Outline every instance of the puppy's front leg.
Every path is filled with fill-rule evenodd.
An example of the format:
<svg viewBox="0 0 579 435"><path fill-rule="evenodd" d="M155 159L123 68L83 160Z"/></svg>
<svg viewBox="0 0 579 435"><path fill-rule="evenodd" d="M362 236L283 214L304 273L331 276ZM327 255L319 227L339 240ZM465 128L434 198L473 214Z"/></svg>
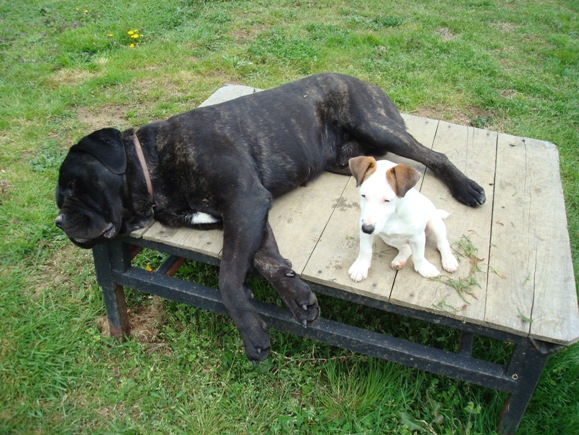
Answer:
<svg viewBox="0 0 579 435"><path fill-rule="evenodd" d="M412 254L411 248L409 244L404 243L394 247L400 251L397 255L392 261L390 265L395 270L401 270L406 264L408 259Z"/></svg>
<svg viewBox="0 0 579 435"><path fill-rule="evenodd" d="M415 270L421 275L426 278L432 278L441 274L436 267L425 258L425 249L426 237L424 232L420 232L422 233L414 237L409 240L409 244L412 252L412 256Z"/></svg>
<svg viewBox="0 0 579 435"><path fill-rule="evenodd" d="M374 235L365 233L360 230L359 250L359 254L355 262L353 263L348 272L351 279L356 282L362 281L367 278L369 269L371 265L373 244Z"/></svg>

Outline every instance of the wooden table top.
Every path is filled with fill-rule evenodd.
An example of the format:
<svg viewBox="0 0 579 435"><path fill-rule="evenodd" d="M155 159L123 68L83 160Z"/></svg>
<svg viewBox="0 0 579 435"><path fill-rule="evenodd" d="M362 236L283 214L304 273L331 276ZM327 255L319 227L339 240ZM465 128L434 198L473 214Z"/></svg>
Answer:
<svg viewBox="0 0 579 435"><path fill-rule="evenodd" d="M294 269L304 280L344 290L399 305L455 318L524 336L561 344L569 344L579 340L579 313L557 149L549 142L515 136L404 114L409 132L423 144L447 155L458 168L485 188L488 202L476 209L463 206L454 200L445 186L420 164L391 155L384 157L397 162L403 161L424 173L418 188L440 208L451 213L446 220L449 241L455 250L460 263L460 269L452 275L443 271L438 253L433 244L427 243L426 256L444 275L438 280L425 279L415 272L410 261L402 271L394 271L389 265L397 251L376 238L373 262L367 279L356 284L346 273L358 254L358 227L359 215L358 196L353 178L327 173L307 185L275 200L269 218L283 256L291 260ZM166 228L157 222L148 228L131 235L219 258L222 247L222 232ZM250 87L231 85L219 89L203 105L214 104L257 91Z"/></svg>

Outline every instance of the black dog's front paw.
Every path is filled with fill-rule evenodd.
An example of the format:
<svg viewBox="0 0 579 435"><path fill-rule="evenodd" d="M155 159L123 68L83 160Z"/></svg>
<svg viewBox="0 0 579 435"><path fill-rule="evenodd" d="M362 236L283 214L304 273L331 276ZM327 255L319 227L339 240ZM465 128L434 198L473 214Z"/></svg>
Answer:
<svg viewBox="0 0 579 435"><path fill-rule="evenodd" d="M298 302L299 308L296 310L292 310L293 314L297 319L303 326L307 326L315 322L319 318L321 311L315 294L310 291L310 295L306 303L306 300L300 301L304 303Z"/></svg>
<svg viewBox="0 0 579 435"><path fill-rule="evenodd" d="M278 290L284 301L295 317L302 325L307 326L317 320L320 314L320 308L318 304L317 298L311 290L292 270L286 271L286 278L284 288Z"/></svg>
<svg viewBox="0 0 579 435"><path fill-rule="evenodd" d="M477 207L485 203L486 197L484 189L474 181L465 177L465 179L459 182L452 184L451 188L451 192L454 198L461 203L471 207Z"/></svg>

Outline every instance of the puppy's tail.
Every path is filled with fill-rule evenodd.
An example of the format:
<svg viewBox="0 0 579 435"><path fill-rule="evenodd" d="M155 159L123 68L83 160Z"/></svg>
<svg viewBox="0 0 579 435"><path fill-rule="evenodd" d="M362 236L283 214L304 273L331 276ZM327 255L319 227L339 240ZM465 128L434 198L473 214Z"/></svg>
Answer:
<svg viewBox="0 0 579 435"><path fill-rule="evenodd" d="M450 214L446 211L441 209L437 209L436 211L438 215L441 219L446 219Z"/></svg>

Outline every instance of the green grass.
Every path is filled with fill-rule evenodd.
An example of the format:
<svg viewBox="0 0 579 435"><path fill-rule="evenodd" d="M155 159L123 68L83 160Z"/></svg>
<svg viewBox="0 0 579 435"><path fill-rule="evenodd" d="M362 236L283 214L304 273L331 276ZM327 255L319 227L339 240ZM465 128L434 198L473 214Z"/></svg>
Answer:
<svg viewBox="0 0 579 435"><path fill-rule="evenodd" d="M54 191L58 168L67 148L86 133L105 126L132 127L195 107L225 82L267 88L310 74L329 70L354 75L382 86L403 111L550 141L558 145L576 279L579 268L579 183L577 145L579 141L579 31L577 3L572 0L485 0L417 2L285 1L94 1L84 5L53 0L0 3L0 289L0 432L5 433L152 433L202 432L207 433L492 433L505 394L420 372L273 331L274 354L263 364L253 368L245 359L238 333L226 317L129 292L129 306L140 327L132 340L119 345L101 334L103 303L92 268L90 253L74 248L52 224L55 213ZM579 347L574 345L551 358L521 425L521 433L571 433L578 425ZM325 312L420 342L451 350L457 347L458 334L419 322L409 322L321 297ZM510 347L484 338L476 342L475 352L503 363ZM187 264L182 275L216 285L215 269ZM135 47L130 47L129 29L140 34ZM252 286L276 300L258 280ZM160 260L151 253L141 261L154 264Z"/></svg>

